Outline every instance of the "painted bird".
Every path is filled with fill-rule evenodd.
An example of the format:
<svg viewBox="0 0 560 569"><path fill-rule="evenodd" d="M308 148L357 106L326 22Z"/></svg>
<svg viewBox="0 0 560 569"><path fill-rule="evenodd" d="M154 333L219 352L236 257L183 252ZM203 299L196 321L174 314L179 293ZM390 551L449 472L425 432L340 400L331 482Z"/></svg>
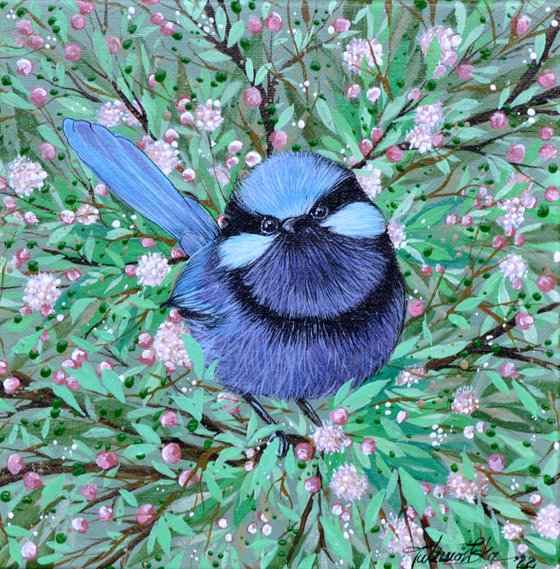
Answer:
<svg viewBox="0 0 560 569"><path fill-rule="evenodd" d="M268 158L235 186L219 224L198 201L180 194L155 164L128 139L87 121L64 120L63 129L70 146L117 197L176 239L189 258L174 286L167 305L177 308L186 320L191 333L203 348L208 362L217 360L216 378L231 391L243 395L265 422L275 423L256 398L263 396L295 400L310 419L320 426L321 421L307 400L333 394L350 378L357 387L383 367L400 338L405 316L405 288L383 214L367 197L352 171L335 162L315 154L283 152ZM281 455L288 449L286 437L278 430Z"/></svg>

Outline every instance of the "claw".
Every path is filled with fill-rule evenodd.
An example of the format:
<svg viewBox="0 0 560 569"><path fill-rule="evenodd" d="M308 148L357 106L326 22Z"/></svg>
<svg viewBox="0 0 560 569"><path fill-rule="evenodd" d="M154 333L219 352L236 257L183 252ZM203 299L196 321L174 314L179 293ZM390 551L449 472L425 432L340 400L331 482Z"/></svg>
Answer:
<svg viewBox="0 0 560 569"><path fill-rule="evenodd" d="M285 457L288 451L290 444L286 436L283 431L276 431L269 436L269 442L272 442L274 439L279 438L278 456L282 458Z"/></svg>

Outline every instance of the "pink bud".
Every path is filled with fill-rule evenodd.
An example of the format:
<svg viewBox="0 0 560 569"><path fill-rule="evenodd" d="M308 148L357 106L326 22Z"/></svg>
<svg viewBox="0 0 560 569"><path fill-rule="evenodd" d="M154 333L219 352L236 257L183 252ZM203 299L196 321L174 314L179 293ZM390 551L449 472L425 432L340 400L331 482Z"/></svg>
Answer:
<svg viewBox="0 0 560 569"><path fill-rule="evenodd" d="M435 78L437 78L441 76L446 73L446 69L445 65L441 64L438 64L435 68L433 76Z"/></svg>
<svg viewBox="0 0 560 569"><path fill-rule="evenodd" d="M338 33L342 33L348 31L350 28L351 22L347 19L340 17L339 17L334 20L333 26L334 30Z"/></svg>
<svg viewBox="0 0 560 569"><path fill-rule="evenodd" d="M38 50L42 48L44 44L44 41L42 37L38 35L32 34L34 35L29 36L27 43L28 47L34 50Z"/></svg>
<svg viewBox="0 0 560 569"><path fill-rule="evenodd" d="M424 513L424 517L431 519L431 518L435 517L435 513L434 509L430 506L429 506L425 508Z"/></svg>
<svg viewBox="0 0 560 569"><path fill-rule="evenodd" d="M0 360L0 376L5 375L8 371L8 362L5 360Z"/></svg>
<svg viewBox="0 0 560 569"><path fill-rule="evenodd" d="M3 382L3 386L6 394L10 394L14 392L20 388L21 384L18 378L14 377L7 377Z"/></svg>
<svg viewBox="0 0 560 569"><path fill-rule="evenodd" d="M312 477L307 478L304 483L304 487L306 491L312 494L316 493L317 492L321 489L321 480L320 478L316 476L312 476Z"/></svg>
<svg viewBox="0 0 560 569"><path fill-rule="evenodd" d="M163 14L160 12L158 12L157 11L152 13L150 17L150 21L151 23L159 26L163 23L165 19Z"/></svg>
<svg viewBox="0 0 560 569"><path fill-rule="evenodd" d="M52 379L53 383L57 385L63 385L66 383L67 373L63 370L58 370L53 374Z"/></svg>
<svg viewBox="0 0 560 569"><path fill-rule="evenodd" d="M306 462L312 459L314 454L314 449L312 445L308 443L298 443L295 448L294 451L295 456L298 460Z"/></svg>
<svg viewBox="0 0 560 569"><path fill-rule="evenodd" d="M77 366L75 361L70 358L66 358L68 359L63 360L61 364L62 366L66 368L75 369Z"/></svg>
<svg viewBox="0 0 560 569"><path fill-rule="evenodd" d="M115 54L121 49L121 43L120 39L117 38L112 36L107 36L106 39L106 44L108 48L110 54L114 55Z"/></svg>
<svg viewBox="0 0 560 569"><path fill-rule="evenodd" d="M161 452L162 458L165 463L170 464L175 464L179 462L182 457L182 453L181 449L177 443L171 443L164 446Z"/></svg>
<svg viewBox="0 0 560 569"><path fill-rule="evenodd" d="M155 353L151 350L144 350L139 358L140 362L150 367L154 364L156 359L155 357Z"/></svg>
<svg viewBox="0 0 560 569"><path fill-rule="evenodd" d="M375 440L369 437L365 437L360 445L360 448L363 453L364 454L368 456L373 454L376 450L376 445Z"/></svg>
<svg viewBox="0 0 560 569"><path fill-rule="evenodd" d="M96 460L96 464L104 470L108 470L118 465L119 463L119 458L115 452L108 452L102 451L97 454Z"/></svg>
<svg viewBox="0 0 560 569"><path fill-rule="evenodd" d="M42 160L52 160L56 155L56 150L53 144L46 142L44 142L39 145L39 150Z"/></svg>
<svg viewBox="0 0 560 569"><path fill-rule="evenodd" d="M148 76L148 83L149 87L153 88L157 88L158 87L158 83L155 79L155 75L154 73L150 73Z"/></svg>
<svg viewBox="0 0 560 569"><path fill-rule="evenodd" d="M141 239L141 243L142 247L147 248L152 248L156 245L156 241L152 238L150 237L146 237Z"/></svg>
<svg viewBox="0 0 560 569"><path fill-rule="evenodd" d="M175 29L174 24L174 23L170 21L166 21L160 26L160 30L163 36L168 36L172 35Z"/></svg>
<svg viewBox="0 0 560 569"><path fill-rule="evenodd" d="M226 159L225 164L228 169L231 169L235 167L239 162L239 160L237 156L230 156L230 157ZM269 136L269 140L271 140L273 135Z"/></svg>
<svg viewBox="0 0 560 569"><path fill-rule="evenodd" d="M84 534L88 532L89 526L88 522L83 518L81 517L77 517L79 518L74 518L72 521L72 528L76 531L81 534Z"/></svg>
<svg viewBox="0 0 560 569"><path fill-rule="evenodd" d="M143 348L148 348L153 342L153 338L150 334L146 332L142 332L139 336L138 338L139 342L139 346Z"/></svg>
<svg viewBox="0 0 560 569"><path fill-rule="evenodd" d="M180 249L175 247L171 251L170 255L172 259L181 259L186 258L186 255L183 250Z"/></svg>
<svg viewBox="0 0 560 569"><path fill-rule="evenodd" d="M136 266L134 265L126 265L125 267L125 271L124 271L126 275L127 276L131 278L136 276Z"/></svg>
<svg viewBox="0 0 560 569"><path fill-rule="evenodd" d="M159 1L161 0L142 0L142 2L146 5L155 5L159 4Z"/></svg>
<svg viewBox="0 0 560 569"><path fill-rule="evenodd" d="M347 423L349 415L347 410L342 407L338 407L330 412L329 416L332 422L338 425L343 425Z"/></svg>
<svg viewBox="0 0 560 569"><path fill-rule="evenodd" d="M504 378L515 378L515 379L519 378L519 374L516 365L512 362L504 362L499 368L501 376Z"/></svg>
<svg viewBox="0 0 560 569"><path fill-rule="evenodd" d="M525 155L525 146L519 143L511 146L508 150L506 154L507 160L513 163L518 164L522 163L524 159Z"/></svg>
<svg viewBox="0 0 560 569"><path fill-rule="evenodd" d="M433 268L427 265L423 265L421 269L422 275L426 277L430 277L433 273Z"/></svg>
<svg viewBox="0 0 560 569"><path fill-rule="evenodd" d="M288 139L286 131L280 130L274 132L268 137L274 149L279 149L283 148L286 144Z"/></svg>
<svg viewBox="0 0 560 569"><path fill-rule="evenodd" d="M435 487L434 485L433 493L434 497L438 499L442 499L446 495L447 491L445 487L445 486L440 485L436 485Z"/></svg>
<svg viewBox="0 0 560 569"><path fill-rule="evenodd" d="M373 148L373 144L371 140L367 139L362 139L364 140L361 140L358 146L359 146L360 151L364 157L368 156L370 152L371 152Z"/></svg>
<svg viewBox="0 0 560 569"><path fill-rule="evenodd" d="M72 391L79 391L81 387L80 383L78 381L75 377L71 375L67 377L66 382L67 387Z"/></svg>
<svg viewBox="0 0 560 569"><path fill-rule="evenodd" d="M405 422L408 419L409 415L407 411L399 411L396 418L398 424Z"/></svg>
<svg viewBox="0 0 560 569"><path fill-rule="evenodd" d="M556 158L557 154L557 150L552 144L546 143L548 144L545 144L540 148L539 153L542 159L547 160L553 159Z"/></svg>
<svg viewBox="0 0 560 569"><path fill-rule="evenodd" d="M554 135L554 130L552 127L546 126L540 129L539 136L543 141L547 141L551 139Z"/></svg>
<svg viewBox="0 0 560 569"><path fill-rule="evenodd" d="M543 500L541 495L537 494L534 494L530 496L529 500L532 505L536 507L538 507L542 504Z"/></svg>
<svg viewBox="0 0 560 569"><path fill-rule="evenodd" d="M265 26L270 30L274 32L277 32L281 30L283 26L283 21L281 15L276 12L271 12L266 18L264 22Z"/></svg>
<svg viewBox="0 0 560 569"><path fill-rule="evenodd" d="M545 197L546 201L551 202L557 201L560 197L560 193L557 187L552 185L547 187L545 193Z"/></svg>
<svg viewBox="0 0 560 569"><path fill-rule="evenodd" d="M82 48L78 44L74 43L70 43L65 46L64 50L66 59L70 61L76 62L81 58L82 52Z"/></svg>
<svg viewBox="0 0 560 569"><path fill-rule="evenodd" d="M555 70L550 69L541 73L537 78L537 82L539 86L545 89L549 89L555 87L558 81L557 76Z"/></svg>
<svg viewBox="0 0 560 569"><path fill-rule="evenodd" d="M182 174L182 178L185 182L189 183L193 182L196 178L196 174L194 170L192 168L188 168L184 170Z"/></svg>
<svg viewBox="0 0 560 569"><path fill-rule="evenodd" d="M509 120L506 114L502 111L495 111L491 116L489 120L490 127L494 129L499 130L503 129L508 126Z"/></svg>
<svg viewBox="0 0 560 569"><path fill-rule="evenodd" d="M17 259L18 259L23 262L27 262L31 259L31 254L29 250L25 248L21 249L17 249L16 254Z"/></svg>
<svg viewBox="0 0 560 569"><path fill-rule="evenodd" d="M534 322L534 317L530 314L524 311L520 311L515 317L515 321L517 326L524 330L528 330L533 326Z"/></svg>
<svg viewBox="0 0 560 569"><path fill-rule="evenodd" d="M172 308L167 315L167 319L171 322L179 324L183 319L178 309L174 308Z"/></svg>
<svg viewBox="0 0 560 569"><path fill-rule="evenodd" d="M187 126L193 124L194 120L194 116L193 115L190 111L186 111L182 113L180 117L180 121L183 126Z"/></svg>
<svg viewBox="0 0 560 569"><path fill-rule="evenodd" d="M555 287L556 283L556 279L554 275L550 274L543 273L537 277L537 285L539 289L543 292L548 292L552 291Z"/></svg>
<svg viewBox="0 0 560 569"><path fill-rule="evenodd" d="M467 63L461 63L456 67L455 71L457 76L462 80L468 80L472 79L472 73L475 69L474 65Z"/></svg>
<svg viewBox="0 0 560 569"><path fill-rule="evenodd" d="M258 108L262 101L262 97L260 92L258 88L254 87L251 87L244 92L242 97L245 104L248 108Z"/></svg>
<svg viewBox="0 0 560 569"><path fill-rule="evenodd" d="M178 422L177 414L173 411L167 409L160 417L160 422L162 426L166 428L170 428L176 426Z"/></svg>
<svg viewBox="0 0 560 569"><path fill-rule="evenodd" d="M21 548L21 555L25 561L30 561L35 560L38 556L38 548L36 544L31 541L26 541Z"/></svg>
<svg viewBox="0 0 560 569"><path fill-rule="evenodd" d="M431 486L429 483L425 482L423 482L422 484L421 482L421 487L425 495L429 495L431 492Z"/></svg>
<svg viewBox="0 0 560 569"><path fill-rule="evenodd" d="M251 151L246 154L245 159L245 164L250 168L254 167L259 164L262 160L262 158L258 152L254 151Z"/></svg>
<svg viewBox="0 0 560 569"><path fill-rule="evenodd" d="M454 213L452 214L448 214L446 217L445 223L449 225L453 225L457 223L458 221L458 215Z"/></svg>
<svg viewBox="0 0 560 569"><path fill-rule="evenodd" d="M504 236L498 235L493 238L492 243L492 247L495 249L499 249L503 248L506 244L506 240Z"/></svg>
<svg viewBox="0 0 560 569"><path fill-rule="evenodd" d="M524 35L528 31L531 21L529 17L525 15L516 15L512 18L510 26L513 33L518 37Z"/></svg>
<svg viewBox="0 0 560 569"><path fill-rule="evenodd" d="M8 471L13 475L16 475L23 471L26 467L24 460L19 454L15 453L8 456L7 467Z"/></svg>
<svg viewBox="0 0 560 569"><path fill-rule="evenodd" d="M80 14L86 15L90 14L95 10L95 6L93 3L86 1L78 1L77 4Z"/></svg>
<svg viewBox="0 0 560 569"><path fill-rule="evenodd" d="M98 512L98 516L100 521L111 521L113 518L114 513L112 508L108 506L101 506Z"/></svg>
<svg viewBox="0 0 560 569"><path fill-rule="evenodd" d="M421 89L417 88L412 88L409 93L407 97L408 101L417 101L417 100L421 99L422 95Z"/></svg>
<svg viewBox="0 0 560 569"><path fill-rule="evenodd" d="M388 147L385 154L386 154L387 159L391 162L396 163L400 161L403 157L403 151L397 146L393 145Z"/></svg>
<svg viewBox="0 0 560 569"><path fill-rule="evenodd" d="M63 210L59 215L60 221L63 223L67 225L72 225L75 221L75 215L72 211L68 210Z"/></svg>
<svg viewBox="0 0 560 569"><path fill-rule="evenodd" d="M36 106L43 106L47 102L48 98L48 93L44 88L40 87L34 87L30 92L30 99L32 103Z"/></svg>
<svg viewBox="0 0 560 569"><path fill-rule="evenodd" d="M138 507L135 517L138 524L141 525L148 525L154 522L156 518L156 511L153 505L148 503L149 504L144 504Z"/></svg>
<svg viewBox="0 0 560 569"><path fill-rule="evenodd" d="M501 454L496 453L489 456L487 462L488 467L491 472L496 473L501 473L504 469L506 464L506 460L505 456Z"/></svg>
<svg viewBox="0 0 560 569"><path fill-rule="evenodd" d="M23 35L29 36L33 34L33 28L32 23L28 20L22 20L17 23L17 28L19 33Z"/></svg>
<svg viewBox="0 0 560 569"><path fill-rule="evenodd" d="M96 368L97 374L100 378L103 374L103 371L108 370L113 370L114 366L112 362L107 360L104 360L98 364Z"/></svg>
<svg viewBox="0 0 560 569"><path fill-rule="evenodd" d="M186 469L180 473L178 480L180 486L185 487L189 487L195 484L200 480L198 475L194 474L191 469Z"/></svg>
<svg viewBox="0 0 560 569"><path fill-rule="evenodd" d="M97 491L98 489L96 484L91 483L85 485L81 488L80 493L89 501L95 500L95 499L97 495Z"/></svg>
<svg viewBox="0 0 560 569"><path fill-rule="evenodd" d="M258 527L256 523L257 522L251 522L247 527L247 532L252 535L256 534Z"/></svg>
<svg viewBox="0 0 560 569"><path fill-rule="evenodd" d="M179 135L175 129L171 128L167 129L164 135L164 139L167 143L171 144L179 138Z"/></svg>
<svg viewBox="0 0 560 569"><path fill-rule="evenodd" d="M233 140L228 146L228 152L231 153L237 153L241 151L243 147L243 143L239 140Z"/></svg>
<svg viewBox="0 0 560 569"><path fill-rule="evenodd" d="M74 30L81 30L85 28L86 22L84 17L80 14L76 14L71 17L71 18L70 22L71 26Z"/></svg>
<svg viewBox="0 0 560 569"><path fill-rule="evenodd" d="M263 29L263 25L261 21L258 17L254 16L250 16L246 27L249 32L253 34L258 34L262 33Z"/></svg>
<svg viewBox="0 0 560 569"><path fill-rule="evenodd" d="M341 517L342 522L346 523L350 522L352 518L352 514L350 511L346 510L342 512Z"/></svg>
<svg viewBox="0 0 560 569"><path fill-rule="evenodd" d="M72 360L75 362L76 366L75 365L76 368L81 366L82 364L88 360L88 356L87 352L79 348L74 350L73 351L71 355Z"/></svg>
<svg viewBox="0 0 560 569"><path fill-rule="evenodd" d="M82 274L80 270L73 268L75 269L70 269L66 271L65 275L68 281L73 282L77 281L81 278Z"/></svg>
<svg viewBox="0 0 560 569"><path fill-rule="evenodd" d="M31 471L26 473L23 477L23 481L24 485L27 489L34 490L44 486L40 476L35 472Z"/></svg>
<svg viewBox="0 0 560 569"><path fill-rule="evenodd" d="M333 505L331 510L334 515L339 516L343 513L344 509L343 504L342 504L339 502L335 502Z"/></svg>
<svg viewBox="0 0 560 569"><path fill-rule="evenodd" d="M25 225L28 226L36 225L38 223L38 219L36 215L32 212L26 212L23 217Z"/></svg>
<svg viewBox="0 0 560 569"><path fill-rule="evenodd" d="M228 392L220 392L217 397L217 401L225 403L221 408L227 412L232 415L237 415L240 410L239 401L238 397L234 393Z"/></svg>
<svg viewBox="0 0 560 569"><path fill-rule="evenodd" d="M373 128L370 134L373 141L377 143L378 142L382 139L384 135L383 131L379 128L375 127L376 128Z"/></svg>
<svg viewBox="0 0 560 569"><path fill-rule="evenodd" d="M369 101L373 103L374 102L379 98L381 94L381 90L376 87L374 87L369 89L366 93L366 97Z"/></svg>
<svg viewBox="0 0 560 569"><path fill-rule="evenodd" d="M14 198L10 196L7 196L3 198L3 202L5 207L8 211L13 211L18 208L17 202Z"/></svg>
<svg viewBox="0 0 560 569"><path fill-rule="evenodd" d="M422 301L418 299L414 299L409 305L408 309L410 314L414 317L420 316L421 315L425 312L425 308Z"/></svg>
<svg viewBox="0 0 560 569"><path fill-rule="evenodd" d="M351 99L358 98L361 92L361 88L360 85L356 84L348 84L346 87L345 94L346 98Z"/></svg>
<svg viewBox="0 0 560 569"><path fill-rule="evenodd" d="M514 237L514 245L518 247L522 247L525 244L526 240L523 234L519 233L516 233ZM515 290L520 290L521 286L521 280L519 280L519 285L513 287L517 289Z"/></svg>

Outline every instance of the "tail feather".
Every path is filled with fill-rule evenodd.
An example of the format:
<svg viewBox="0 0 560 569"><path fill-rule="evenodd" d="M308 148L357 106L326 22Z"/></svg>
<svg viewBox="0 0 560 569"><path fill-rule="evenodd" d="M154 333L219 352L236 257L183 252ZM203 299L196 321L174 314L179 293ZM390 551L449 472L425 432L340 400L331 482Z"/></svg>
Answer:
<svg viewBox="0 0 560 569"><path fill-rule="evenodd" d="M70 145L83 162L121 199L136 211L160 227L178 241L185 253L191 255L217 236L217 226L212 218L202 205L192 198L182 196L153 162L127 138L111 132L103 126L80 120L64 119L63 130Z"/></svg>

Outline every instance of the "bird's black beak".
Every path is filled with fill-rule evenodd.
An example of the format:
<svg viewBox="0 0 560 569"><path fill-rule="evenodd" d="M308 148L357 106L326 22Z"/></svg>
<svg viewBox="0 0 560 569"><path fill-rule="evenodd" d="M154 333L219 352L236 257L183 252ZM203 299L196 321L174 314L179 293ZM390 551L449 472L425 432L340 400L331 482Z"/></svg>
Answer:
<svg viewBox="0 0 560 569"><path fill-rule="evenodd" d="M292 234L296 233L304 229L309 226L309 221L307 216L300 216L298 217L288 218L282 222L282 230L287 233Z"/></svg>

